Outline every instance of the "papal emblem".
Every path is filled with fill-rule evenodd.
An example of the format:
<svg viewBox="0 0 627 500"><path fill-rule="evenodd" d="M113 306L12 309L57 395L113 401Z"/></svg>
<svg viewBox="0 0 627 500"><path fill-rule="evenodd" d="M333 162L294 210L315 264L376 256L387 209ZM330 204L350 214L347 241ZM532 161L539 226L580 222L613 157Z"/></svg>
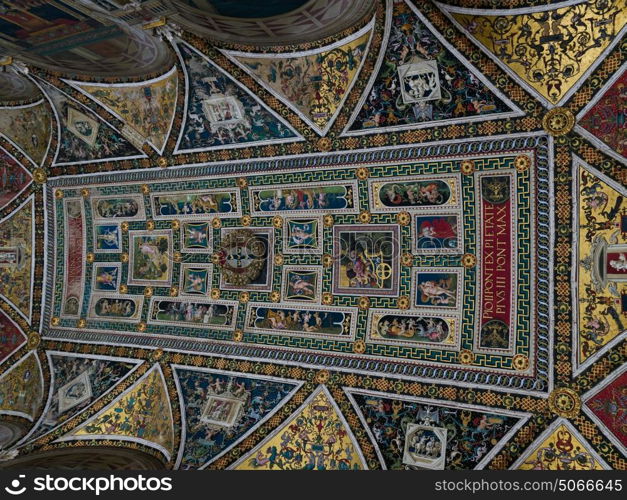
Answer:
<svg viewBox="0 0 627 500"><path fill-rule="evenodd" d="M487 176L482 179L481 190L482 188L482 195L485 200L493 204L501 204L506 202L510 197L510 176Z"/></svg>
<svg viewBox="0 0 627 500"><path fill-rule="evenodd" d="M220 249L217 253L217 263L227 282L232 285L243 286L253 282L261 273L265 265L267 257L267 253L266 242L259 238L253 231L246 229L240 229L227 233L222 242Z"/></svg>

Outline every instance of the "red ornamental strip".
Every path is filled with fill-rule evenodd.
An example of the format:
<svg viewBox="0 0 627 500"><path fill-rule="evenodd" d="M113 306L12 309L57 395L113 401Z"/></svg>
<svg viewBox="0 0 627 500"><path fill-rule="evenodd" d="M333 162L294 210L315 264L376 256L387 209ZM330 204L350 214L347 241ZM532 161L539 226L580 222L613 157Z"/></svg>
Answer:
<svg viewBox="0 0 627 500"><path fill-rule="evenodd" d="M508 174L504 176L485 176L481 178L481 246L480 251L481 273L481 314L479 323L481 331L480 346L488 348L508 348L510 335L512 331L512 310L514 286L512 273L514 254L512 243L513 220L512 213L512 201L510 195L510 186L512 179Z"/></svg>
<svg viewBox="0 0 627 500"><path fill-rule="evenodd" d="M67 223L66 228L67 233L65 240L67 245L66 250L66 271L64 297L62 314L66 314L72 316L76 316L80 314L80 305L82 294L82 284L85 264L84 247L85 232L83 216L82 200L67 200L65 207L65 215Z"/></svg>

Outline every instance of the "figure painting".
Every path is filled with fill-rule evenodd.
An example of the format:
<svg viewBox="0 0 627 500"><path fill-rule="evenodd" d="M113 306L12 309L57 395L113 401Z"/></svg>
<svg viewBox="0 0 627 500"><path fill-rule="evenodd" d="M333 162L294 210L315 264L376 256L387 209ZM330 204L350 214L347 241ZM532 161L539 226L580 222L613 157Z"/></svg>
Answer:
<svg viewBox="0 0 627 500"><path fill-rule="evenodd" d="M451 309L457 309L461 302L460 292L461 288L462 269L453 270L445 269L430 268L428 269L419 269L415 274L414 299L414 303L416 307L423 307Z"/></svg>
<svg viewBox="0 0 627 500"><path fill-rule="evenodd" d="M349 184L345 185L302 185L284 186L271 189L254 189L250 191L255 211L261 215L267 215L272 213L291 212L326 213L330 211L353 211L354 205L354 186Z"/></svg>
<svg viewBox="0 0 627 500"><path fill-rule="evenodd" d="M286 219L284 231L284 253L300 253L304 254L321 252L321 226L318 219Z"/></svg>
<svg viewBox="0 0 627 500"><path fill-rule="evenodd" d="M477 116L509 111L509 107L473 71L453 53L444 46L436 34L425 24L405 1L393 1L389 41L382 56L383 60L373 85L350 129L354 131L387 127L406 128L426 122L434 122L448 120L471 120Z"/></svg>
<svg viewBox="0 0 627 500"><path fill-rule="evenodd" d="M445 466L446 458L447 429L425 425L410 423L407 427L403 459L403 463L408 465L422 467L430 469L438 469L443 470Z"/></svg>
<svg viewBox="0 0 627 500"><path fill-rule="evenodd" d="M398 74L403 102L409 104L441 99L441 92L437 62L434 60L427 60L418 62L405 64L398 66Z"/></svg>
<svg viewBox="0 0 627 500"><path fill-rule="evenodd" d="M245 401L234 397L227 397L216 395L212 395L208 399L199 422L207 424L212 424L221 427L233 427Z"/></svg>
<svg viewBox="0 0 627 500"><path fill-rule="evenodd" d="M93 281L93 288L95 291L110 292L118 291L121 278L121 263L96 263L93 267L92 279Z"/></svg>
<svg viewBox="0 0 627 500"><path fill-rule="evenodd" d="M172 410L164 378L160 368L158 364L153 366L136 384L132 385L109 405L66 435L64 440L78 435L80 439L89 439L95 437L110 439L116 439L128 437L138 438L149 442L167 456L172 452L174 438L173 433Z"/></svg>
<svg viewBox="0 0 627 500"><path fill-rule="evenodd" d="M452 333L450 321L440 317L422 316L395 314L385 314L373 313L371 335L372 339L383 339L424 343L442 343L448 340Z"/></svg>
<svg viewBox="0 0 627 500"><path fill-rule="evenodd" d="M138 321L141 315L141 309L143 302L143 297L121 296L111 295L96 294L92 295L89 315L90 319L112 320L119 321Z"/></svg>
<svg viewBox="0 0 627 500"><path fill-rule="evenodd" d="M240 101L235 96L227 96L225 97L217 97L206 99L202 101L202 108L208 121L211 124L212 132L214 128L224 127L231 128L239 124L246 128L250 128L249 120L245 117L243 107Z"/></svg>
<svg viewBox="0 0 627 500"><path fill-rule="evenodd" d="M315 267L299 266L285 266L283 270L283 281L284 293L283 297L286 301L309 302L314 302L319 300L320 292L321 274L321 270Z"/></svg>
<svg viewBox="0 0 627 500"><path fill-rule="evenodd" d="M23 417L33 421L41 404L43 396L43 379L40 363L35 352L32 351L23 357L0 376L0 411L3 415L10 414Z"/></svg>
<svg viewBox="0 0 627 500"><path fill-rule="evenodd" d="M583 364L615 339L625 332L627 325L625 314L627 310L627 226L626 207L627 193L623 186L600 174L593 171L591 167L577 164L574 168L574 175L577 179L578 220L576 253L578 302L576 307L578 319L578 345L577 360L579 364Z"/></svg>
<svg viewBox="0 0 627 500"><path fill-rule="evenodd" d="M205 216L211 214L227 214L230 216L238 215L238 202L236 192L213 190L208 190L199 192L163 193L153 193L151 197L153 206L153 212L156 218L166 219L187 217L192 218Z"/></svg>
<svg viewBox="0 0 627 500"><path fill-rule="evenodd" d="M451 176L426 177L422 176L416 177L396 178L393 182L386 182L376 179L370 180L371 200L373 207L376 211L389 211L436 208L440 207L457 208L460 202L459 183L456 176Z"/></svg>
<svg viewBox="0 0 627 500"><path fill-rule="evenodd" d="M398 261L400 238L399 227L391 225L381 226L334 226L333 231L333 292L337 294L360 295L398 295L399 270Z"/></svg>
<svg viewBox="0 0 627 500"><path fill-rule="evenodd" d="M76 137L85 142L90 147L94 146L96 142L100 125L96 120L91 118L85 114L72 107L68 107L67 126L68 130Z"/></svg>
<svg viewBox="0 0 627 500"><path fill-rule="evenodd" d="M249 452L244 454L233 466L233 470L316 470L320 471L333 470L362 470L366 468L365 461L352 433L336 403L324 386L319 386L313 394L278 428Z"/></svg>
<svg viewBox="0 0 627 500"><path fill-rule="evenodd" d="M50 98L61 123L58 152L55 161L59 164L66 164L92 161L97 162L114 158L140 157L144 154L132 145L121 133L109 126L95 114L54 87L44 83L43 88Z"/></svg>
<svg viewBox="0 0 627 500"><path fill-rule="evenodd" d="M54 354L49 351L48 356L54 384L51 388L52 397L39 425L33 434L33 438L46 434L58 424L66 421L88 406L128 375L137 363L118 360L86 357L82 354Z"/></svg>
<svg viewBox="0 0 627 500"><path fill-rule="evenodd" d="M356 79L364 59L370 39L369 26L359 32L343 43L302 53L294 57L280 57L277 53L270 57L264 54L234 56L233 59L263 85L285 101L306 121L319 132L331 125Z"/></svg>
<svg viewBox="0 0 627 500"><path fill-rule="evenodd" d="M172 240L170 231L139 231L129 233L129 246L131 251L130 260L129 284L145 284L166 285L170 283L172 270Z"/></svg>
<svg viewBox="0 0 627 500"><path fill-rule="evenodd" d="M520 415L510 416L453 404L446 405L430 400L421 401L382 396L369 393L352 393L352 397L358 406L380 452L387 470L407 470L408 466L431 469L470 470L474 469L494 451L499 450L502 442L521 419ZM437 448L445 459L445 465L438 463ZM437 442L443 440L442 446L436 446ZM426 443L433 442L428 451Z"/></svg>
<svg viewBox="0 0 627 500"><path fill-rule="evenodd" d="M234 321L235 308L233 305L213 302L197 302L190 300L168 300L154 299L151 305L150 320L153 323L183 323L188 326L209 327L230 327Z"/></svg>
<svg viewBox="0 0 627 500"><path fill-rule="evenodd" d="M212 246L211 240L212 238L212 231L208 222L199 222L195 223L189 222L185 222L181 225L182 237L182 250L197 252L210 251Z"/></svg>
<svg viewBox="0 0 627 500"><path fill-rule="evenodd" d="M260 306L250 308L248 327L273 333L291 333L336 336L350 336L351 313L336 310L304 309Z"/></svg>
<svg viewBox="0 0 627 500"><path fill-rule="evenodd" d="M57 398L58 396L59 414L60 414L78 405L92 397L92 390L88 372L84 371L58 390Z"/></svg>
<svg viewBox="0 0 627 500"><path fill-rule="evenodd" d="M439 214L438 215L420 216L416 216L414 223L415 232L414 243L415 251L422 254L453 253L461 253L462 240L461 231L461 221L457 215Z"/></svg>
<svg viewBox="0 0 627 500"><path fill-rule="evenodd" d="M175 367L174 372L179 381L184 410L187 429L193 429L193 432L187 432L179 469L183 470L196 469L228 449L273 414L293 393L298 386L280 379L260 377L235 377L219 371L210 371L187 366L182 368Z"/></svg>
<svg viewBox="0 0 627 500"><path fill-rule="evenodd" d="M200 266L193 264L183 264L181 272L181 281L182 285L181 290L181 294L198 295L207 295L210 277L210 272L209 268Z"/></svg>
<svg viewBox="0 0 627 500"><path fill-rule="evenodd" d="M95 197L92 201L92 215L94 219L115 220L120 220L145 219L143 200L142 196L112 196L110 197Z"/></svg>
<svg viewBox="0 0 627 500"><path fill-rule="evenodd" d="M96 224L94 227L94 248L96 252L120 252L122 247L120 229L117 224Z"/></svg>

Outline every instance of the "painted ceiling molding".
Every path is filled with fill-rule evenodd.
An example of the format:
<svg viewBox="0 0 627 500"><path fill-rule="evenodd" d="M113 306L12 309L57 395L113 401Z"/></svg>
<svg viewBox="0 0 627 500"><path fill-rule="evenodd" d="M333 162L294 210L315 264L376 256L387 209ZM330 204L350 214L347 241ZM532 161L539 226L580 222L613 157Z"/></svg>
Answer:
<svg viewBox="0 0 627 500"><path fill-rule="evenodd" d="M18 147L22 153L28 156L31 162L41 166L48 151L51 139L53 122L49 108L46 104L45 99L40 98L33 103L14 106L0 106L0 133Z"/></svg>
<svg viewBox="0 0 627 500"><path fill-rule="evenodd" d="M4 312L0 310L0 340L2 341L0 345L0 363L2 363L14 353L15 353L18 348L26 342L27 338L24 333L14 321Z"/></svg>
<svg viewBox="0 0 627 500"><path fill-rule="evenodd" d="M361 97L345 133L351 135L379 132L383 130L396 131L426 127L436 122L443 124L480 121L498 117L506 118L525 115L522 111L506 97L472 66L466 59L438 34L414 5L403 0L389 0L387 4L387 20L386 31L387 47L380 53L370 86Z"/></svg>
<svg viewBox="0 0 627 500"><path fill-rule="evenodd" d="M178 91L177 67L175 66L162 76L148 81L137 83L120 83L116 84L96 83L92 84L74 81L66 81L71 85L106 109L125 124L122 133L140 149L146 141L160 154L162 154L173 123Z"/></svg>
<svg viewBox="0 0 627 500"><path fill-rule="evenodd" d="M576 128L578 132L590 140L598 147L624 163L627 162L627 129L624 123L625 112L620 109L626 98L627 80L627 65L623 65L605 84L603 88L579 113Z"/></svg>
<svg viewBox="0 0 627 500"><path fill-rule="evenodd" d="M606 470L610 468L594 449L566 419L557 419L529 448L512 467L512 469L523 470L564 470L567 463L570 470Z"/></svg>
<svg viewBox="0 0 627 500"><path fill-rule="evenodd" d="M482 49L524 86L536 94L549 107L561 105L570 97L595 66L621 39L627 28L624 0L599 0L588 2L575 0L556 4L510 10L505 13L501 10L487 11L469 10L446 6L441 6L457 26L461 29Z"/></svg>
<svg viewBox="0 0 627 500"><path fill-rule="evenodd" d="M605 3L471 0L449 1L371 0L339 22L333 0L257 5L266 10L228 11L221 0L188 0L185 6L206 12L195 20L220 34L208 35L174 18L175 1L150 0L122 6L119 0L53 0L29 5L25 31L3 30L2 45L13 44L15 58L0 58L0 98L0 468L49 462L65 467L283 470L626 469L627 227L624 131L626 47L614 0ZM561 58L559 68L526 74L507 48L525 39L544 55L590 48L576 72ZM324 5L330 9L314 11L326 20L300 39L290 38L285 20ZM117 29L144 37L157 50L130 59ZM258 27L279 26L270 45L235 37L250 22ZM20 57L28 43L31 57L60 63L52 70ZM76 53L99 61L62 63ZM104 45L85 43L109 32ZM14 0L0 21L10 23ZM252 20L260 11L277 16ZM547 87L549 73L560 81Z"/></svg>
<svg viewBox="0 0 627 500"><path fill-rule="evenodd" d="M281 100L302 118L307 124L321 135L325 135L335 120L360 72L371 41L374 19L367 26L345 39L339 40L334 44L313 50L287 54L273 54L223 51L228 58L251 76L277 98Z"/></svg>
<svg viewBox="0 0 627 500"><path fill-rule="evenodd" d="M186 78L187 90L186 113L175 153L185 153L245 146L304 140L295 129L261 99L250 92L208 57L182 41L175 46L182 62Z"/></svg>
<svg viewBox="0 0 627 500"><path fill-rule="evenodd" d="M2 188L0 195L0 210L9 205L26 190L33 179L31 173L12 155L6 150L0 147L0 181Z"/></svg>
<svg viewBox="0 0 627 500"><path fill-rule="evenodd" d="M145 153L138 148L120 132L88 108L57 88L50 84L43 82L42 87L53 109L56 118L58 133L57 151L53 163L63 165L87 162L100 162L112 159L133 158L145 157Z"/></svg>
<svg viewBox="0 0 627 500"><path fill-rule="evenodd" d="M278 428L256 447L230 467L233 470L366 470L365 460L349 427L332 397L325 386L319 386L303 404L282 426ZM321 444L324 449L325 453L320 452ZM296 446L298 452L293 451Z"/></svg>
<svg viewBox="0 0 627 500"><path fill-rule="evenodd" d="M85 356L49 350L46 354L51 372L51 381L47 401L39 421L28 435L24 437L23 442L32 441L56 429L63 423L65 424L92 404L113 390L118 384L122 384L138 367L142 362L134 359L100 356Z"/></svg>
<svg viewBox="0 0 627 500"><path fill-rule="evenodd" d="M143 444L156 448L169 460L172 454L174 443L174 434L171 409L168 393L160 366L156 364L133 386L100 412L59 440L63 441L87 439L116 439L133 441L138 438Z"/></svg>
<svg viewBox="0 0 627 500"><path fill-rule="evenodd" d="M40 409L43 398L44 383L41 366L36 353L30 352L8 370L0 376L0 415L20 416L32 422Z"/></svg>

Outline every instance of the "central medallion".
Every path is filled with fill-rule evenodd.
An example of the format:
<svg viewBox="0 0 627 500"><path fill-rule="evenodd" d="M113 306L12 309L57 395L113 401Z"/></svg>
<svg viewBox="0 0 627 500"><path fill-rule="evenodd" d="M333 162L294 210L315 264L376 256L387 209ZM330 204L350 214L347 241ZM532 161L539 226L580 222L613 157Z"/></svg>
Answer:
<svg viewBox="0 0 627 500"><path fill-rule="evenodd" d="M225 234L216 259L225 281L230 285L242 287L254 283L260 276L266 266L268 255L268 241L250 229L238 229Z"/></svg>

